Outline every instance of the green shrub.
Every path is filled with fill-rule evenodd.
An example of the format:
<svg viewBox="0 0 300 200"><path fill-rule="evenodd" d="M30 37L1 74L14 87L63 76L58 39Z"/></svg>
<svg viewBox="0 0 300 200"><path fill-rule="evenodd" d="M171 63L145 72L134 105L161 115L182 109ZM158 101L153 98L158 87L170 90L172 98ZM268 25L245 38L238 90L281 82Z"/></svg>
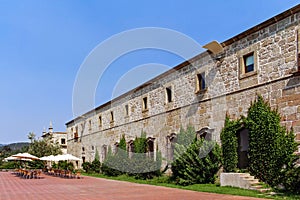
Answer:
<svg viewBox="0 0 300 200"><path fill-rule="evenodd" d="M280 115L277 110L272 110L266 101L259 95L257 99L251 105L248 111L248 117L244 119L247 128L249 129L249 170L252 175L273 187L275 187L284 182L284 179L286 175L284 168L288 166L294 158L292 153L296 150L297 146L295 141L293 132L287 132L285 127L280 126Z"/></svg>
<svg viewBox="0 0 300 200"><path fill-rule="evenodd" d="M129 167L131 170L132 171L137 173L133 173L129 172L128 174L132 176L135 176L135 178L140 179L151 179L157 176L160 176L161 174L160 168L162 159L161 158L161 154L162 153L158 152L156 154L156 160L154 160L154 158L149 157L144 154L137 154L132 158L128 160Z"/></svg>
<svg viewBox="0 0 300 200"><path fill-rule="evenodd" d="M101 164L99 160L95 159L91 164L91 171L95 172L96 173L100 173L101 169Z"/></svg>
<svg viewBox="0 0 300 200"><path fill-rule="evenodd" d="M171 178L176 181L177 184L183 185L187 185L201 183L214 183L217 173L220 168L221 164L221 150L220 146L216 143L212 141L207 141L203 139L195 140L195 133L191 127L186 132L182 130L179 134L179 137L186 138L190 137L189 141L193 142L186 147L184 146L188 144L188 142L183 142L184 145L180 144L176 144L175 149L175 160L172 164L171 168L173 173ZM184 134L189 135L188 137L180 136L180 134ZM185 153L181 151L185 149Z"/></svg>
<svg viewBox="0 0 300 200"><path fill-rule="evenodd" d="M125 151L124 153L124 150L119 149L116 155L111 155L113 154L109 153L104 161L101 166L101 170L103 174L110 176L118 176L122 174L124 174L124 170L128 167L127 160L127 155Z"/></svg>
<svg viewBox="0 0 300 200"><path fill-rule="evenodd" d="M298 194L300 194L300 167L294 167L286 171L283 183L283 185L286 191Z"/></svg>
<svg viewBox="0 0 300 200"><path fill-rule="evenodd" d="M147 146L146 134L142 133L141 137L136 137L133 143L134 145L134 153L131 158L128 157L128 153L126 150L126 143L124 135L122 137L119 143L119 147L116 154L114 155L109 151L107 156L103 163L102 162L101 170L103 174L111 176L118 176L122 174L126 174L130 176L133 176L138 179L147 179L152 178L161 174L160 172L161 160L161 156L158 151L156 155L156 160L148 156L146 156Z"/></svg>
<svg viewBox="0 0 300 200"><path fill-rule="evenodd" d="M31 168L37 169L41 169L45 168L45 164L44 161L38 160L33 160L35 161L28 162L28 166Z"/></svg>
<svg viewBox="0 0 300 200"><path fill-rule="evenodd" d="M58 169L58 164L54 163L52 165L53 170L54 169Z"/></svg>
<svg viewBox="0 0 300 200"><path fill-rule="evenodd" d="M134 152L137 153L144 155L145 152L146 154L147 148L147 142L146 135L147 134L143 133L142 132L141 137L136 137L134 141L133 142L134 148Z"/></svg>
<svg viewBox="0 0 300 200"><path fill-rule="evenodd" d="M227 116L226 116L224 128L223 128L220 136L221 138L222 146L223 168L224 172L235 172L237 171L238 157L237 148L238 150L238 143L237 132L241 127L241 125L240 120L234 121L230 121L229 117Z"/></svg>
<svg viewBox="0 0 300 200"><path fill-rule="evenodd" d="M0 165L0 169L15 169L20 167L20 162L12 161L8 161L10 162L3 162L1 166Z"/></svg>
<svg viewBox="0 0 300 200"><path fill-rule="evenodd" d="M92 164L88 162L84 162L82 165L83 170L87 173L92 173L92 169L91 171L92 167Z"/></svg>
<svg viewBox="0 0 300 200"><path fill-rule="evenodd" d="M58 169L66 170L70 170L73 171L74 170L74 166L73 163L65 161L59 161L58 163L58 167L57 165Z"/></svg>

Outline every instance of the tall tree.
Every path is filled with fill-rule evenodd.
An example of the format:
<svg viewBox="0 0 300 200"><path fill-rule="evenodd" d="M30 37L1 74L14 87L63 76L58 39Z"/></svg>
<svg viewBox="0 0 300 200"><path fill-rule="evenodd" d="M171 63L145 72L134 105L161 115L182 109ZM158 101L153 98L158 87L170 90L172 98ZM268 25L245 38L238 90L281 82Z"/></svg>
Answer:
<svg viewBox="0 0 300 200"><path fill-rule="evenodd" d="M34 132L29 132L28 137L28 138L31 142L32 144L35 139L36 135L35 136Z"/></svg>
<svg viewBox="0 0 300 200"><path fill-rule="evenodd" d="M285 175L284 170L294 159L293 153L296 151L297 145L294 139L294 135L292 131L287 131L286 128L280 125L280 115L277 110L272 110L268 103L263 100L262 96L258 95L257 99L253 102L248 111L248 117L245 119L247 128L249 129L249 169L251 174L263 181L267 183L273 187L277 186L284 181Z"/></svg>
<svg viewBox="0 0 300 200"><path fill-rule="evenodd" d="M52 138L45 138L38 140L34 139L29 146L28 152L33 155L38 156L36 157L41 157L45 156L62 154L62 152L58 143L54 143L52 142Z"/></svg>

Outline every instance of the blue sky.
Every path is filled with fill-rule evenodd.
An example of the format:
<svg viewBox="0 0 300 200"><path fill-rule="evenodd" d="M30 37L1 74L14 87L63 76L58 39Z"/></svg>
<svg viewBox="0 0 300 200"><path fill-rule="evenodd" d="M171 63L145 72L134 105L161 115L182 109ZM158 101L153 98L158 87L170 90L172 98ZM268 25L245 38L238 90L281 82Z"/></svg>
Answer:
<svg viewBox="0 0 300 200"><path fill-rule="evenodd" d="M152 27L161 27L175 30L187 35L203 45L213 40L223 41L259 23L296 5L299 1L293 0L262 0L243 1L239 0L183 1L163 1L155 0L149 1L133 0L129 1L63 0L43 0L39 1L33 0L0 0L0 91L1 95L0 102L1 119L0 144L23 141L28 141L27 134L32 131L39 137L44 127L48 129L49 121L53 121L54 131L65 131L65 123L73 118L72 107L72 97L73 85L78 71L86 56L100 43L113 35L133 28ZM96 106L110 100L113 91L117 82L126 72L137 66L149 63L159 63L171 67L184 61L177 56L161 51L144 50L139 52L134 52L124 56L114 62L100 84L95 96ZM149 77L142 76L142 80L146 80L155 74L160 73L163 69L155 69L151 72L145 74Z"/></svg>

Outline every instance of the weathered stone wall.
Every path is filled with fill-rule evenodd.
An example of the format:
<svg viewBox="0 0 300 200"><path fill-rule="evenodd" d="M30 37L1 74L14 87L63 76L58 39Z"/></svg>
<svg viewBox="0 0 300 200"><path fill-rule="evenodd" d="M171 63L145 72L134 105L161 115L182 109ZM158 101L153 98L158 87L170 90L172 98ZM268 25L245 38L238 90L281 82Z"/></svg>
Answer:
<svg viewBox="0 0 300 200"><path fill-rule="evenodd" d="M179 133L180 127L194 126L197 132L206 127L213 129L213 139L220 141L220 132L223 126L226 112L233 118L248 114L247 110L258 92L262 94L265 99L269 101L273 108L278 108L282 115L282 124L289 128L293 125L299 141L300 125L300 78L293 74L297 69L297 32L299 28L300 14L296 13L240 39L224 47L224 58L216 59L206 51L193 60L190 64L176 70L172 70L154 79L148 84L142 86L102 106L67 124L68 140L68 152L80 157L85 157L85 161L92 161L95 157L96 148L100 155L100 160L104 159L104 146L112 146L120 140L120 136L124 133L127 142L133 139L143 131L147 133L147 137L155 138L154 142L155 148L162 152L163 157L167 158L167 137L173 133ZM250 52L254 53L255 68L254 72L244 73L241 64L244 55ZM197 92L197 74L205 72L207 89ZM166 98L166 87L171 88L172 92L172 102L168 103ZM143 100L146 96L148 100L148 108L143 110ZM74 136L77 126L79 139L75 141ZM124 106L128 105L129 113L127 117ZM111 112L113 113L115 119L111 122ZM99 115L102 119L102 125L99 124Z"/></svg>

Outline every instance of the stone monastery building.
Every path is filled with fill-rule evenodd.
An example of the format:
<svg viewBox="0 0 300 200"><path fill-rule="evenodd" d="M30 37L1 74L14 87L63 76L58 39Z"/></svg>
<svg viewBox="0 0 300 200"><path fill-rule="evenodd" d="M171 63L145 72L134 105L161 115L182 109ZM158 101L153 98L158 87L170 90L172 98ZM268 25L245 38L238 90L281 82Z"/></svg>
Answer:
<svg viewBox="0 0 300 200"><path fill-rule="evenodd" d="M67 133L65 132L54 132L53 129L52 123L50 120L50 124L47 133L45 129L44 129L41 137L44 139L50 139L50 141L54 143L59 145L61 150L63 154L66 154L67 152Z"/></svg>
<svg viewBox="0 0 300 200"><path fill-rule="evenodd" d="M300 140L300 4L221 43L211 42L205 46L208 50L183 63L128 92L86 113L81 117L76 118L66 123L67 133L68 152L82 159L82 162L94 160L96 151L100 156L100 161L104 161L109 145L113 150L117 147L121 136L125 134L128 151L133 149L133 140L143 132L147 135L149 153L160 151L164 159L172 159L173 143L181 127L185 128L189 125L195 127L198 136L220 141L220 133L223 127L226 113L233 119L246 115L251 102L256 98L256 94L260 94L270 102L272 108L278 108L282 117L282 124L288 128L293 126L296 136L296 140Z"/></svg>

